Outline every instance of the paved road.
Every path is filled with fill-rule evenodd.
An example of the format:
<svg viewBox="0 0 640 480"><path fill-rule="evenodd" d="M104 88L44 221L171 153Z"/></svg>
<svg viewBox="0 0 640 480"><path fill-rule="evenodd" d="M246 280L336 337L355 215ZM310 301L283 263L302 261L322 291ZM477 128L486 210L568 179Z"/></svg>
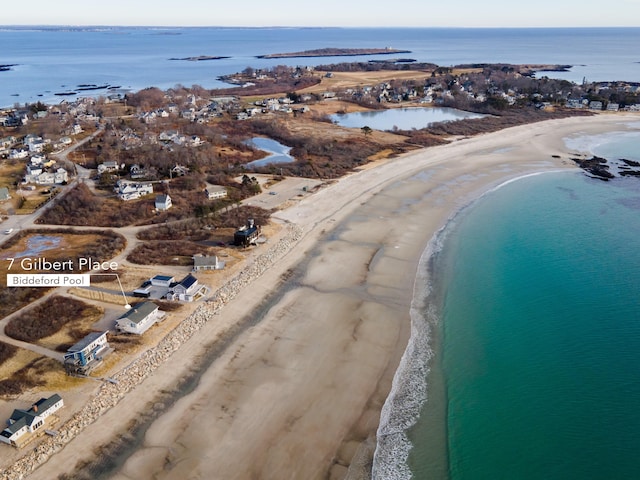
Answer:
<svg viewBox="0 0 640 480"><path fill-rule="evenodd" d="M40 355L49 357L62 362L64 361L64 353L54 351L32 343L20 341L10 337L5 334L5 328L9 321L14 318L42 303L51 297L50 295L46 295L0 320L0 341L28 350Z"/></svg>
<svg viewBox="0 0 640 480"><path fill-rule="evenodd" d="M43 207L28 215L12 215L1 224L2 232L2 236L0 236L0 245L20 230L31 228L35 225L35 221L46 211L68 192L76 183L90 181L90 170L76 166L75 177L73 181L65 187L60 187L62 191ZM105 130L102 126L92 134L61 152L50 156L61 162L66 162L69 154L94 138ZM7 230L12 232L6 235Z"/></svg>

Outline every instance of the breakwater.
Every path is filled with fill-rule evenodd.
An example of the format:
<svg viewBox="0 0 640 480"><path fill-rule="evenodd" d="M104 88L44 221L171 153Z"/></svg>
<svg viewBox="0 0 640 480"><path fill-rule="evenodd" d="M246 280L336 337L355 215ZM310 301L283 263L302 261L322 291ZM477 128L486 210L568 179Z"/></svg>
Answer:
<svg viewBox="0 0 640 480"><path fill-rule="evenodd" d="M274 246L256 258L254 262L231 279L213 294L211 298L184 320L155 347L148 350L133 362L110 377L118 383L105 382L83 408L57 429L58 435L54 437L46 437L40 443L11 466L0 472L0 480L21 480L47 461L51 457L102 415L119 403L132 390L142 382L161 365L169 361L170 357L217 313L242 290L268 270L302 238L302 229L295 225L289 225L285 234Z"/></svg>

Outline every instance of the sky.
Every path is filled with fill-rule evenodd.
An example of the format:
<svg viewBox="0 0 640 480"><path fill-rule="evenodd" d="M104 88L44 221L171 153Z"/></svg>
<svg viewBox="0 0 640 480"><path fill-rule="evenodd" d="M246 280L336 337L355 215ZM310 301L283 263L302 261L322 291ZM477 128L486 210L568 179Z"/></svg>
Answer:
<svg viewBox="0 0 640 480"><path fill-rule="evenodd" d="M594 8L583 0L537 0L533 2L520 2L516 0L457 0L453 2L430 2L423 0L408 0L377 3L373 1L326 0L310 3L303 0L242 0L238 2L214 0L112 0L105 1L85 0L22 0L4 2L0 11L0 25L132 25L165 26L274 26L435 27L589 27L640 26L640 0L608 0Z"/></svg>

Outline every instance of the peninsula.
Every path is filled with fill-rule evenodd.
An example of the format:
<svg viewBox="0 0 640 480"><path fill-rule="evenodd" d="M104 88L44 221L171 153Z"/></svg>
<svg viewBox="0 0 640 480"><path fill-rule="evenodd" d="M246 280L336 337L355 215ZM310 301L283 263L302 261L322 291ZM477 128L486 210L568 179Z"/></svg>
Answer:
<svg viewBox="0 0 640 480"><path fill-rule="evenodd" d="M380 413L411 335L410 311L419 262L431 240L457 211L503 181L542 171L578 170L574 162L589 152L569 151L562 140L573 134L591 135L632 129L640 111L640 98L626 81L575 85L529 74L531 65L481 64L454 66L352 63L312 67L248 68L232 76L237 86L217 91L179 85L166 91L153 87L126 94L110 91L107 97L69 99L56 105L17 105L1 110L0 145L9 159L0 170L0 208L5 236L0 250L16 275L78 272L98 262L89 287L0 288L0 418L33 403L33 394L63 397L65 406L55 413L55 435L40 435L20 449L1 444L0 479L43 480L113 474L115 478L183 479L198 471L203 478L367 478L376 441L384 452L394 429ZM333 114L436 106L457 108L489 115L417 129L344 128L330 121ZM267 155L246 141L263 136L287 146L296 161L248 169L246 165ZM76 347L96 341L101 363L83 364ZM633 176L635 162L621 160L612 173Z"/></svg>
<svg viewBox="0 0 640 480"><path fill-rule="evenodd" d="M297 52L282 53L278 53L262 55L257 56L256 58L272 59L279 58L315 57L344 56L380 55L406 53L412 53L408 50L403 50L388 47L384 48L326 48L309 50Z"/></svg>
<svg viewBox="0 0 640 480"><path fill-rule="evenodd" d="M169 59L169 60L174 61L200 61L217 60L229 58L231 57L226 56L217 56L205 55L202 55L198 56L194 56L178 58L174 57Z"/></svg>

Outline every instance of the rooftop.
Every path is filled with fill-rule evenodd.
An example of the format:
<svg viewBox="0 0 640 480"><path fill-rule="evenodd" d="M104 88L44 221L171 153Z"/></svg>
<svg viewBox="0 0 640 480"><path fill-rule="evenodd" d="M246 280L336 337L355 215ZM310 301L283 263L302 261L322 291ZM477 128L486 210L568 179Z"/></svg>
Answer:
<svg viewBox="0 0 640 480"><path fill-rule="evenodd" d="M108 333L108 331L101 332L93 332L84 337L84 338L72 346L66 351L69 353L73 353L82 351L99 338Z"/></svg>
<svg viewBox="0 0 640 480"><path fill-rule="evenodd" d="M145 302L134 307L121 316L120 319L125 319L133 323L137 324L149 316L149 315L160 308L152 302Z"/></svg>

